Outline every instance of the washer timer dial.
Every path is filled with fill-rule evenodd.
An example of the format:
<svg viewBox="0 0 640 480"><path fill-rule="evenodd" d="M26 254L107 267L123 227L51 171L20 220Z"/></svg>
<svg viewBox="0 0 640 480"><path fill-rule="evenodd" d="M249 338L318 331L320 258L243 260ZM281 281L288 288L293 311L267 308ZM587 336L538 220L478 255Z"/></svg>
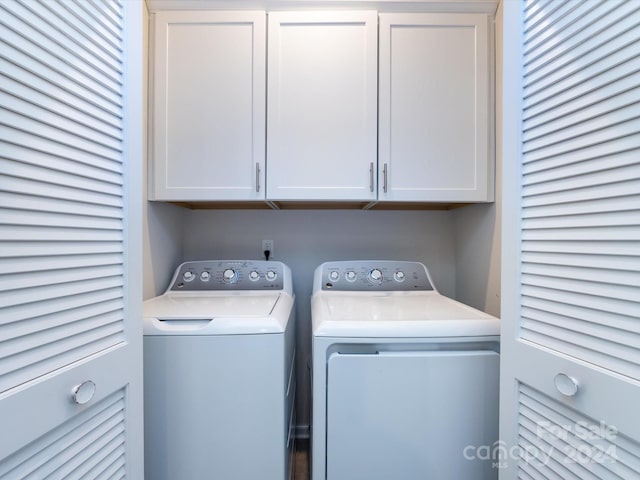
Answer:
<svg viewBox="0 0 640 480"><path fill-rule="evenodd" d="M375 284L379 284L381 283L383 279L383 275L381 270L377 268L373 268L368 274L368 277L369 281Z"/></svg>
<svg viewBox="0 0 640 480"><path fill-rule="evenodd" d="M228 268L223 271L223 273L222 277L224 282L227 283L234 283L237 279L237 273L234 269Z"/></svg>

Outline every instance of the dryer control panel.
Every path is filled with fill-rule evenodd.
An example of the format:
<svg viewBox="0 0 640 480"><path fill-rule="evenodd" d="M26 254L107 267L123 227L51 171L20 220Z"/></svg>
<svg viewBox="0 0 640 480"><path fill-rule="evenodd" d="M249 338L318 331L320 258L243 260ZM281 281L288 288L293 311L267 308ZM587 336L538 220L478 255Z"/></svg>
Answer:
<svg viewBox="0 0 640 480"><path fill-rule="evenodd" d="M318 268L316 280L320 282L322 290L354 291L428 291L435 290L426 267L421 262L399 261L338 261L324 263Z"/></svg>
<svg viewBox="0 0 640 480"><path fill-rule="evenodd" d="M281 262L273 261L249 260L217 260L215 261L197 261L185 262L177 268L169 288L170 291L255 290L283 290L284 274L284 266Z"/></svg>

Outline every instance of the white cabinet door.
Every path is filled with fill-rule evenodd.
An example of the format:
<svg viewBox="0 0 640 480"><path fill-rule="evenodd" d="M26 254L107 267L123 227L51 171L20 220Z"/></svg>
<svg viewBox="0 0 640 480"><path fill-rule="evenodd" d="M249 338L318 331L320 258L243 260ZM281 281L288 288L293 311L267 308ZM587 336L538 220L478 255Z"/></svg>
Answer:
<svg viewBox="0 0 640 480"><path fill-rule="evenodd" d="M155 13L153 96L153 146L151 154L152 184L149 189L153 200L264 200L265 106L266 16L264 12L184 11L168 11Z"/></svg>
<svg viewBox="0 0 640 480"><path fill-rule="evenodd" d="M375 12L269 12L267 159L268 163L267 196L273 200L371 200L376 198L377 36L377 16Z"/></svg>
<svg viewBox="0 0 640 480"><path fill-rule="evenodd" d="M454 202L493 201L493 158L490 154L492 125L492 116L490 112L489 39L488 16L481 14L380 14L379 141L379 199L385 201L421 201Z"/></svg>

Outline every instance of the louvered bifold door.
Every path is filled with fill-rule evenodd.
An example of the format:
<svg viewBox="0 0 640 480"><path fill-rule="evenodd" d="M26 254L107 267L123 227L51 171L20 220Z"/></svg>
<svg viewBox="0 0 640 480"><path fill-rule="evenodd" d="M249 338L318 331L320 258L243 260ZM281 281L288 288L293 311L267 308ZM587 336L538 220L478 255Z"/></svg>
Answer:
<svg viewBox="0 0 640 480"><path fill-rule="evenodd" d="M504 228L502 398L501 435L505 445L495 466L503 469L503 478L640 479L640 224L640 2L633 0L577 1L531 0L504 3L504 193L505 197Z"/></svg>
<svg viewBox="0 0 640 480"><path fill-rule="evenodd" d="M135 218L140 187L126 184L141 181L134 173L142 161L131 152L140 142L140 107L128 108L141 102L140 91L126 89L141 67L128 68L127 55L141 63L142 10L119 0L2 0L0 8L0 478L122 478L138 460L127 459L130 439L138 435L129 431L129 412L139 410L140 344L138 287L132 284L130 255L138 249L135 231L127 226Z"/></svg>

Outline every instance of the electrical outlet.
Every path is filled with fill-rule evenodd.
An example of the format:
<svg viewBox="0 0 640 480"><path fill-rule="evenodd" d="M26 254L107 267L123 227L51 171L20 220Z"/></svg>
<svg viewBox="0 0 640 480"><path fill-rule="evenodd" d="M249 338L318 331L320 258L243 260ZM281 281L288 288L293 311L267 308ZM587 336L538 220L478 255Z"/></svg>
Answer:
<svg viewBox="0 0 640 480"><path fill-rule="evenodd" d="M270 253L270 257L273 257L274 249L274 244L273 240L262 240L262 252L267 251L267 249Z"/></svg>

